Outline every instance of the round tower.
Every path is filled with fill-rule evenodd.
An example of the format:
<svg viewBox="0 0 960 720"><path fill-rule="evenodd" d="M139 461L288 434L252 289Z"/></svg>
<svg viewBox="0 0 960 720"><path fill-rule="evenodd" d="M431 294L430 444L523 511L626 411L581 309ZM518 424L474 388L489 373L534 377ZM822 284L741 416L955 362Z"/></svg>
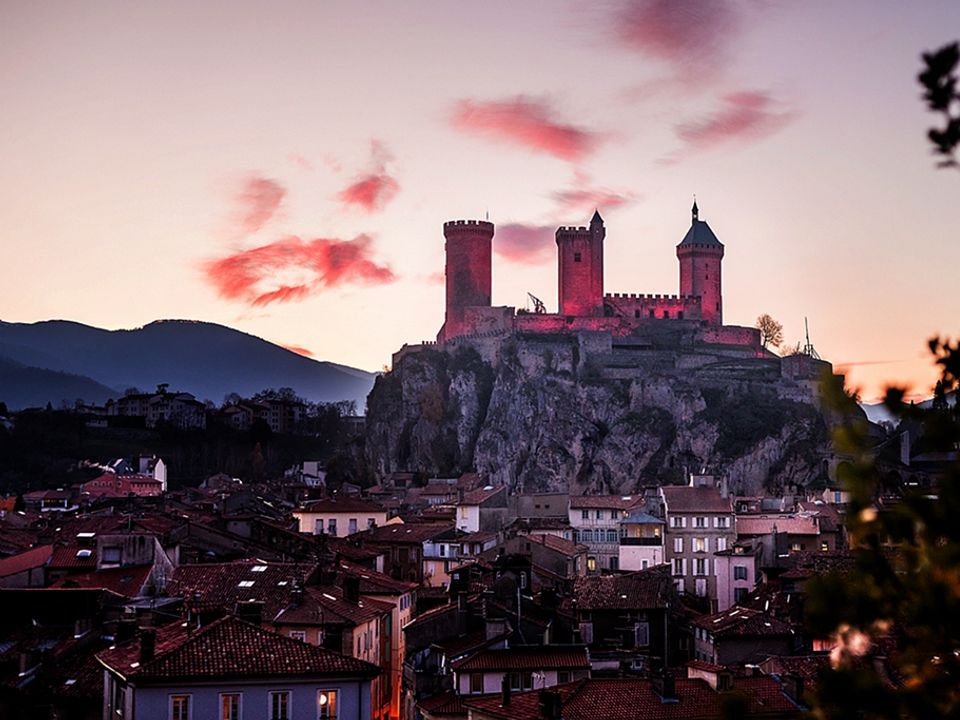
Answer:
<svg viewBox="0 0 960 720"><path fill-rule="evenodd" d="M492 222L475 220L457 220L444 223L445 251L446 306L444 336L450 337L463 332L464 309L471 307L491 307L492 273L492 239L494 235L494 226Z"/></svg>
<svg viewBox="0 0 960 720"><path fill-rule="evenodd" d="M589 227L559 227L556 233L556 241L558 248L558 289L559 311L561 315L582 317L587 316L603 316L603 243L605 236L605 227L599 212L595 212Z"/></svg>
<svg viewBox="0 0 960 720"><path fill-rule="evenodd" d="M691 227L677 247L677 256L679 261L680 283L679 291L681 296L699 297L701 302L701 318L711 324L722 325L722 259L724 255L724 247L705 221L700 220L697 204L695 200L691 211L692 215Z"/></svg>

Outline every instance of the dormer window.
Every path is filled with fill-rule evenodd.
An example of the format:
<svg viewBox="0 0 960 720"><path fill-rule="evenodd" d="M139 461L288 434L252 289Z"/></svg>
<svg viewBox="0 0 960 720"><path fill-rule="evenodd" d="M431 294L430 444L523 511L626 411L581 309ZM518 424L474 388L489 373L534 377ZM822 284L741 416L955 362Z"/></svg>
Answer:
<svg viewBox="0 0 960 720"><path fill-rule="evenodd" d="M579 263L582 261L582 254L579 252L575 252L574 255L574 262Z"/></svg>

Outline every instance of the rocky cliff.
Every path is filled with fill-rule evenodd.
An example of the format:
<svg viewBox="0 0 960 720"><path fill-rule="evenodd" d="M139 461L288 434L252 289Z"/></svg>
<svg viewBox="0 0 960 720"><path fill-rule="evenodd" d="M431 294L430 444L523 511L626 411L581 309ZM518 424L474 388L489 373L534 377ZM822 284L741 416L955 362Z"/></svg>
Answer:
<svg viewBox="0 0 960 720"><path fill-rule="evenodd" d="M416 471L432 476L451 476L474 469L495 484L503 483L526 492L557 490L579 493L631 493L644 485L674 481L700 469L727 475L735 492L746 493L822 481L829 448L828 423L811 398L790 381L770 372L770 359L753 371L747 362L733 374L675 369L689 364L690 353L654 353L632 365L628 372L583 356L582 347L568 337L515 337L504 340L495 362L488 362L470 345L444 350L428 348L405 356L393 371L378 378L368 400L366 452L369 465L377 475L397 471Z"/></svg>

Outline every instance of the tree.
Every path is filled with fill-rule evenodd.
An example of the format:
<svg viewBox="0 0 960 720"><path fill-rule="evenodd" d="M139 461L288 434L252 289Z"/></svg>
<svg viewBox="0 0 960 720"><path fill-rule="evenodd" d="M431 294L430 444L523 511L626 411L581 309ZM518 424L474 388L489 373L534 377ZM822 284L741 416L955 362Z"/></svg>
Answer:
<svg viewBox="0 0 960 720"><path fill-rule="evenodd" d="M775 320L770 315L765 313L758 317L754 326L760 330L762 347L766 348L768 344L778 348L783 341L783 329L782 324Z"/></svg>
<svg viewBox="0 0 960 720"><path fill-rule="evenodd" d="M918 76L918 80L924 88L924 98L929 109L941 115L943 123L941 127L933 127L928 130L928 137L934 147L934 152L942 158L938 165L942 167L960 167L954 153L960 145L960 93L958 93L958 67L960 67L960 43L955 42L930 53L923 53L922 58L926 67Z"/></svg>

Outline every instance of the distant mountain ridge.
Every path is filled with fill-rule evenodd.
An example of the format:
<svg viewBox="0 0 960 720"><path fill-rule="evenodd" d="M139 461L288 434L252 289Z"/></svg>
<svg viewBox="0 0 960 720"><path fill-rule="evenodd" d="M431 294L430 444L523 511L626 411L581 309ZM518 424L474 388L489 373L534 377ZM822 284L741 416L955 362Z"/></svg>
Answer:
<svg viewBox="0 0 960 720"><path fill-rule="evenodd" d="M231 391L247 397L267 388L291 387L305 399L318 402L353 400L361 412L376 374L347 366L310 359L255 336L215 323L184 320L159 320L137 329L111 331L61 319L31 323L11 323L0 321L0 398L12 409L80 400L99 404L133 386L149 392L161 383L169 383L170 390L190 392L201 400L209 399L219 404Z"/></svg>

